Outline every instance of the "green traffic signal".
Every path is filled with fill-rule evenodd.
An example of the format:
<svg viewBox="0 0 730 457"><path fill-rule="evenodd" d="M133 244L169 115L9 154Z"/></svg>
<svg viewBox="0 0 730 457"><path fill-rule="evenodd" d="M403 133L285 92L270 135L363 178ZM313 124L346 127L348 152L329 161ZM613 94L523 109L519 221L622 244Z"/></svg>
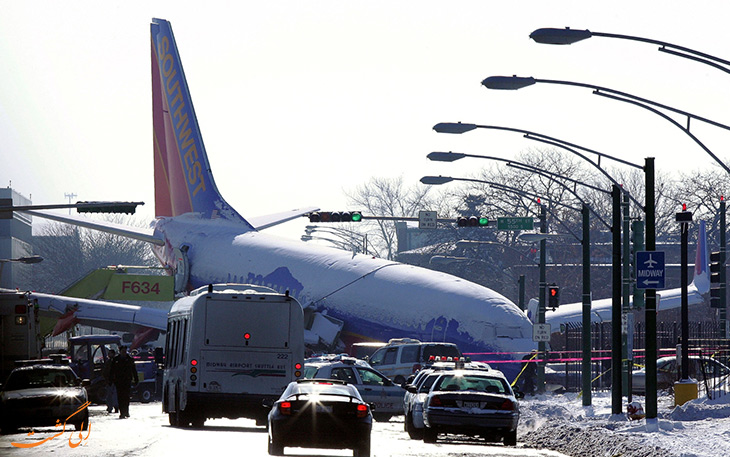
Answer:
<svg viewBox="0 0 730 457"><path fill-rule="evenodd" d="M489 219L486 217L482 216L481 218L480 216L478 222L479 226L487 226L489 222Z"/></svg>
<svg viewBox="0 0 730 457"><path fill-rule="evenodd" d="M358 222L362 221L362 214L359 212L352 212L351 215L351 221L354 222Z"/></svg>

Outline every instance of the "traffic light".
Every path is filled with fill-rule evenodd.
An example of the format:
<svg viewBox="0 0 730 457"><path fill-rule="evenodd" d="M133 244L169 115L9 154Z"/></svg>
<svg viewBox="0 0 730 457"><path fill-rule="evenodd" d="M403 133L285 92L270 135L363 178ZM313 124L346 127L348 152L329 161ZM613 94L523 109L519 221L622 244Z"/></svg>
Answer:
<svg viewBox="0 0 730 457"><path fill-rule="evenodd" d="M554 285L548 285L548 306L554 309L559 306L560 298L560 291L558 286Z"/></svg>
<svg viewBox="0 0 730 457"><path fill-rule="evenodd" d="M363 218L361 211L344 211L342 212L313 212L309 214L309 219L311 223L328 222L361 222Z"/></svg>
<svg viewBox="0 0 730 457"><path fill-rule="evenodd" d="M476 216L465 217L461 216L456 219L456 223L458 227L485 227L489 225L489 220L487 217L483 216L476 217Z"/></svg>
<svg viewBox="0 0 730 457"><path fill-rule="evenodd" d="M82 213L119 213L134 214L136 210L136 206L141 203L133 202L108 202L82 201L77 203L77 212Z"/></svg>
<svg viewBox="0 0 730 457"><path fill-rule="evenodd" d="M710 296L710 306L713 308L725 308L726 304L725 252L724 251L718 251L710 253L710 279L711 283Z"/></svg>

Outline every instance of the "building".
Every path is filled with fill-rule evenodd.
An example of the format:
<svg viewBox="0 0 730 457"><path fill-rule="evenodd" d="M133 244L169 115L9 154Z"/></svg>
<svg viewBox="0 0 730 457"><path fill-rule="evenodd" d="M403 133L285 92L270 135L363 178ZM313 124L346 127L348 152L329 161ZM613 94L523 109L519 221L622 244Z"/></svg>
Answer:
<svg viewBox="0 0 730 457"><path fill-rule="evenodd" d="M17 262L9 262L5 260L33 256L31 216L17 212L0 212L0 260L4 260L0 264L0 288L15 288L26 289L30 287L32 270L33 266ZM0 189L0 206L13 206L30 205L32 201L9 187Z"/></svg>

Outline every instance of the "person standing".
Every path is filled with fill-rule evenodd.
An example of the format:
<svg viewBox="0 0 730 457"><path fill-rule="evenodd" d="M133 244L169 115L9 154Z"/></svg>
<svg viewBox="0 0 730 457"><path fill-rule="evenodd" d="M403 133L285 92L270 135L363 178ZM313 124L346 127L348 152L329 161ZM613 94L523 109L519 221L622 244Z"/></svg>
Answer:
<svg viewBox="0 0 730 457"><path fill-rule="evenodd" d="M111 374L111 370L116 353L112 348L108 352L108 357L102 369L102 374L107 384L106 398L107 408L107 413L117 413L119 413L116 387L112 381Z"/></svg>
<svg viewBox="0 0 730 457"><path fill-rule="evenodd" d="M120 353L114 358L111 370L111 378L116 388L118 405L121 419L129 417L129 407L131 388L132 385L137 385L138 379L134 362L127 352L127 346L120 346Z"/></svg>

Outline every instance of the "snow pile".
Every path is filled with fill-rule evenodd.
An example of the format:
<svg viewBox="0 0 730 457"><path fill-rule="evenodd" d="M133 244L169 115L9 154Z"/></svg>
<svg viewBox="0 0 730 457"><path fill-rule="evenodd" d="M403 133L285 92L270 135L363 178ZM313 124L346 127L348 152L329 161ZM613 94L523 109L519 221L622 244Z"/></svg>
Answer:
<svg viewBox="0 0 730 457"><path fill-rule="evenodd" d="M592 406L584 407L578 394L573 393L530 396L520 401L521 416L517 439L527 447L553 450L576 457L717 457L730 455L730 395L712 401L702 398L678 407L673 407L673 395L660 396L658 403L658 418L654 421L639 420L631 421L624 415L611 415L611 392L598 392L593 394ZM633 398L645 406L644 397ZM621 407L626 412L626 403Z"/></svg>

